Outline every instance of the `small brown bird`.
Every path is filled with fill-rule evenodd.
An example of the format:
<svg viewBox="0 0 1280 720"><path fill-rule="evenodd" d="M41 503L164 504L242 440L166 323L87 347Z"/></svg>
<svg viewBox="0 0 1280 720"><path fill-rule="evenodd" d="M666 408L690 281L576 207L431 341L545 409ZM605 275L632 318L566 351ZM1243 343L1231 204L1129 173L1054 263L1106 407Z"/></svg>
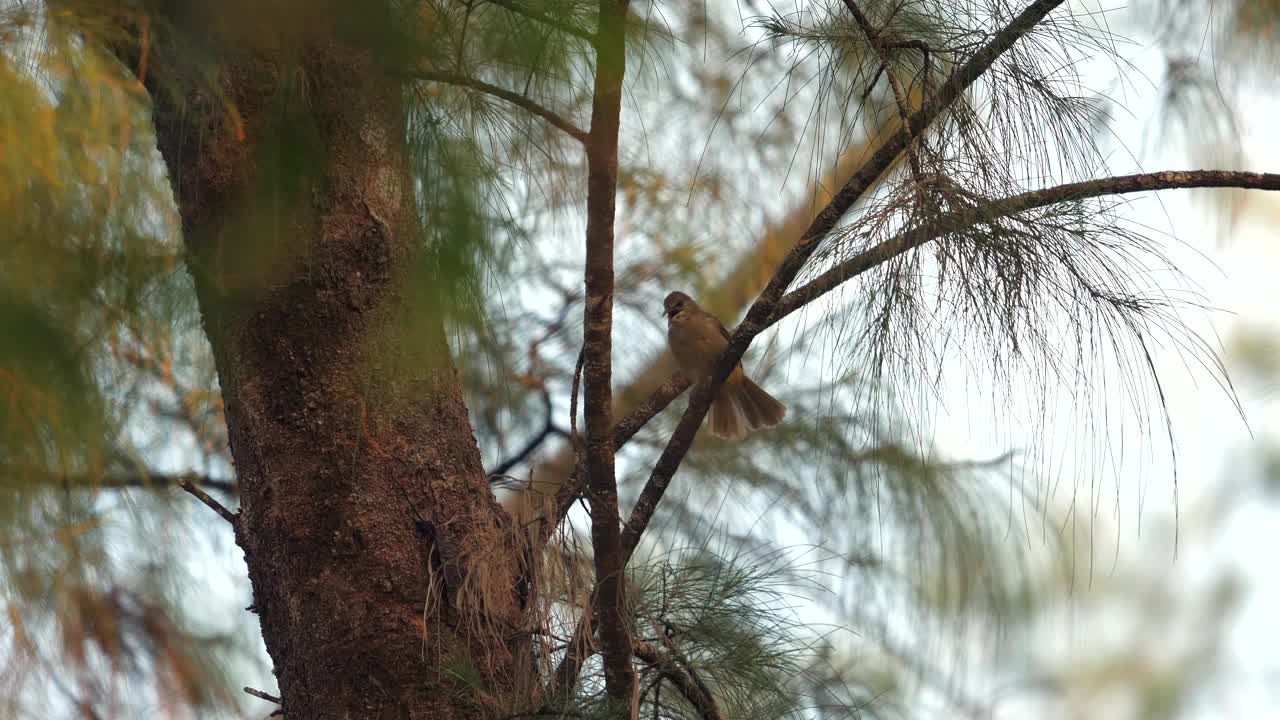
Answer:
<svg viewBox="0 0 1280 720"><path fill-rule="evenodd" d="M689 296L681 292L672 292L664 299L664 313L668 320L668 343L675 360L683 373L695 382L704 381L711 375L717 358L728 346L730 335L718 319L704 310ZM710 410L711 431L716 436L732 440L741 439L747 431L777 426L785 416L786 407L747 377L740 362L719 390Z"/></svg>

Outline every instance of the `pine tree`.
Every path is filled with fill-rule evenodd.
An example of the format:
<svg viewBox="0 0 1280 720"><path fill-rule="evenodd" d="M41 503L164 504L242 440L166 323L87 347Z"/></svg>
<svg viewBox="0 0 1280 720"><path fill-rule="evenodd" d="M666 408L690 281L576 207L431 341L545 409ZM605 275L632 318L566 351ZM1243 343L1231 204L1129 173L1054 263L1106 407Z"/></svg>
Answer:
<svg viewBox="0 0 1280 720"><path fill-rule="evenodd" d="M1124 221L1117 196L1187 188L1280 189L1279 175L1208 169L1109 176L1099 137L1107 113L1077 66L1086 56L1120 57L1108 26L1062 0L814 0L790 9L609 0L176 1L49 0L7 3L0 12L0 203L7 219L0 246L0 486L5 494L0 566L8 588L10 713L48 706L97 717L215 712L236 705L224 678L239 645L206 635L187 595L193 497L243 553L277 688L268 693L286 718L841 717L911 708L895 691L901 661L928 655L894 648L888 625L910 617L926 624L981 608L998 615L1026 599L1003 519L1037 501L1010 495L1005 460L936 459L908 394L957 356L1010 397L1062 387L1089 396L1097 367L1118 364L1121 382L1158 418L1164 402L1150 347L1173 341L1217 372L1213 351L1186 330L1183 303L1151 279L1171 267L1158 240ZM734 445L695 436L717 387L763 334L770 342L751 362L793 408L785 426ZM675 377L652 323L669 289L687 289L736 329L712 379ZM840 627L869 630L893 662L856 663L848 637L811 628L815 604ZM837 344L828 372L783 372L822 342ZM770 526L727 522L745 511L811 538L815 547L789 547ZM1028 369L1040 386L1014 387Z"/></svg>

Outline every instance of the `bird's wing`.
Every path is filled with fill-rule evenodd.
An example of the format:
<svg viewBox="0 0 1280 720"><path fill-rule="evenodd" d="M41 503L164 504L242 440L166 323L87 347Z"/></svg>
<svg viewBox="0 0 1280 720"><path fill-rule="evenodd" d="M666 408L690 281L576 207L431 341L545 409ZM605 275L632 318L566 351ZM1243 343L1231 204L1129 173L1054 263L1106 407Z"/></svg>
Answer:
<svg viewBox="0 0 1280 720"><path fill-rule="evenodd" d="M718 328L721 334L725 339L727 341L731 339L731 335L730 334L722 323L718 319L713 317Z"/></svg>

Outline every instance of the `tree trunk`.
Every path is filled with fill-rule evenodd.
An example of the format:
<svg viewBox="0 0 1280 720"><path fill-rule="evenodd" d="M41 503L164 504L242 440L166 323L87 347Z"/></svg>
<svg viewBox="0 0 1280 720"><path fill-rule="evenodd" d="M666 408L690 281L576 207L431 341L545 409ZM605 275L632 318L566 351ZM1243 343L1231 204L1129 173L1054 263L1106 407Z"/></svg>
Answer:
<svg viewBox="0 0 1280 720"><path fill-rule="evenodd" d="M286 718L471 718L504 715L529 672L518 636L517 570L506 521L489 490L439 317L409 303L409 270L423 261L406 164L405 117L400 88L360 51L323 39L306 45L290 66L253 52L221 64L217 93L191 92L182 108L163 91L152 89L158 143L173 185L206 332L215 356L242 502L235 536L245 555L266 646L274 662ZM271 133L283 112L285 134L311 128L315 155L280 156L282 135ZM282 102L292 84L302 82L301 102Z"/></svg>

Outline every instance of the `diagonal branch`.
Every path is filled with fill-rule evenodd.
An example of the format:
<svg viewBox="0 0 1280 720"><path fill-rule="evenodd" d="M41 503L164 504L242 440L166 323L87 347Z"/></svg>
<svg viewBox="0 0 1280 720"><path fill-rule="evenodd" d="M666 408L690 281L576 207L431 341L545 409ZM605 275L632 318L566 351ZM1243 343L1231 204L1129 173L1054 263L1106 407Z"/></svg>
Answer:
<svg viewBox="0 0 1280 720"><path fill-rule="evenodd" d="M238 515L232 512L197 486L190 477L182 479L178 484L183 490L195 497L229 523L234 530L239 527Z"/></svg>
<svg viewBox="0 0 1280 720"><path fill-rule="evenodd" d="M633 650L636 657L653 667L665 679L672 683L689 703L696 709L703 720L723 720L724 716L710 690L693 670L678 663L675 658L661 652L650 643L638 639L633 645Z"/></svg>
<svg viewBox="0 0 1280 720"><path fill-rule="evenodd" d="M541 105L524 95L471 77L445 72L422 70L399 72L402 77L469 88L503 100L545 120L551 125L561 130L583 145L588 144L588 134L566 118Z"/></svg>
<svg viewBox="0 0 1280 720"><path fill-rule="evenodd" d="M690 381L679 375L674 375L655 390L647 399L637 406L623 419L614 426L613 444L615 454L650 420L663 410L690 386ZM538 547L543 547L556 527L562 522L570 509L583 490L583 479L580 472L575 469L568 480L561 485L556 496L555 514L552 522L542 524Z"/></svg>
<svg viewBox="0 0 1280 720"><path fill-rule="evenodd" d="M854 0L844 0L844 3L854 17L855 21L880 60L880 66L889 84L904 127L910 129L910 110L908 106L905 92L892 66L890 55L885 44L880 38L879 33L871 24ZM906 148L910 168L915 179L919 182L923 173L922 167L915 142L908 141ZM871 92L869 86L866 92Z"/></svg>
<svg viewBox="0 0 1280 720"><path fill-rule="evenodd" d="M872 186L910 142L911 138L920 134L976 81L1005 52L1065 0L1035 0L952 75L935 96L911 116L909 127L903 128L883 143L870 160L859 169L811 224L733 334L729 346L721 356L710 379L699 387L654 468L627 522L623 535L628 557L637 545L670 481L686 454L715 394L744 354L754 337L767 327L766 323L786 289L843 216Z"/></svg>
<svg viewBox="0 0 1280 720"><path fill-rule="evenodd" d="M1111 177L1061 185L998 199L974 209L944 215L925 226L906 231L834 266L811 281L782 297L763 324L762 329L769 327L844 283L893 258L917 248L945 234L1045 206L1105 196L1174 189L1229 188L1280 191L1280 174L1200 170L1196 171L1168 171ZM623 536L630 551L633 536L638 543L638 534L633 534L633 526L642 529L634 510ZM647 422L647 418L636 418L639 423ZM642 508L638 500L636 510Z"/></svg>

